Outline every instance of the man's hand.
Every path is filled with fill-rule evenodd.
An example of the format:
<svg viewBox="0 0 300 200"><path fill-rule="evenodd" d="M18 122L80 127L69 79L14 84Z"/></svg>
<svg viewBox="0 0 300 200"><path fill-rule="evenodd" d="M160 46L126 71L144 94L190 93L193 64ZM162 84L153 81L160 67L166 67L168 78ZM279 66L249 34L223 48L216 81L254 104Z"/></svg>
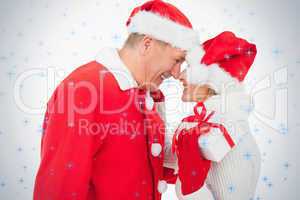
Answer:
<svg viewBox="0 0 300 200"><path fill-rule="evenodd" d="M190 84L187 82L186 75L186 71L183 71L178 79L183 83L184 89L182 97L182 101L189 102L203 102L213 95L216 95L216 93L209 85L205 84L201 85L195 84Z"/></svg>

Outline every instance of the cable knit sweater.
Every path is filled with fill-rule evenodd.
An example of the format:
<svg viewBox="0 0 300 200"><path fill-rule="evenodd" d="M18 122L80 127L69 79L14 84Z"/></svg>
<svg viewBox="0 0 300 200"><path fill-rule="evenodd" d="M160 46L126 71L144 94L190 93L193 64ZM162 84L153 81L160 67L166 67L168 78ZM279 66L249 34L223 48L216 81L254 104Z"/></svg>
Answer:
<svg viewBox="0 0 300 200"><path fill-rule="evenodd" d="M256 143L250 131L248 120L249 112L251 109L250 98L246 93L244 87L240 84L235 84L233 83L226 88L226 91L219 91L220 95L215 96L207 100L205 103L206 108L210 111L215 111L215 115L211 118L210 122L220 123L224 125L230 134L236 145L220 162L213 162L211 169L206 180L206 184L198 191L188 195L183 196L181 192L181 183L179 179L177 180L176 187L176 193L179 200L208 200L212 199L223 200L248 200L254 196L260 169L260 153ZM164 165L173 168L177 171L178 169L176 156L172 155L167 147L170 143L171 136L167 136L166 141L165 158ZM196 124L184 122L179 125L183 128L188 129L195 126Z"/></svg>

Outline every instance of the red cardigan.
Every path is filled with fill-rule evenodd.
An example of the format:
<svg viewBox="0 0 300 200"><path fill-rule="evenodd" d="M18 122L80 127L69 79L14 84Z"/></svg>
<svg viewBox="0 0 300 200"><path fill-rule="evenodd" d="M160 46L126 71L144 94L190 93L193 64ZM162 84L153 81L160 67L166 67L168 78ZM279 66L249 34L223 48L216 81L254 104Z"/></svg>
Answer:
<svg viewBox="0 0 300 200"><path fill-rule="evenodd" d="M164 127L162 121L156 112L145 113L140 110L144 108L144 91L137 88L122 91L113 75L102 65L94 61L78 68L67 77L56 89L48 103L43 126L44 131L42 139L41 152L41 162L36 178L34 192L34 200L123 200L132 200L137 198L144 200L161 200L161 195L158 188L167 182L172 184L177 179L172 170L163 167L163 150L156 156L151 154L152 143L159 144L164 150ZM99 73L103 75L103 81L99 80Z"/></svg>

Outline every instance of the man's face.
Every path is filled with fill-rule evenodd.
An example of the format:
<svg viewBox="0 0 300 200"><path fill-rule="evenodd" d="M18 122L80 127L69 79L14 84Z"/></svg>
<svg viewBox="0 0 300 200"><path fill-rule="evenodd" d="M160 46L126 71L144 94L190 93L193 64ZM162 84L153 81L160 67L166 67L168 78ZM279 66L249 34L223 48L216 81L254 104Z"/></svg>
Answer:
<svg viewBox="0 0 300 200"><path fill-rule="evenodd" d="M180 72L181 68L181 64L184 62L186 53L184 51L167 44L163 44L156 40L152 40L152 43L149 48L147 53L144 58L145 58L144 63L146 68L145 73L146 82L150 87L151 91L157 89L164 79L168 78L172 76L176 79L178 79Z"/></svg>

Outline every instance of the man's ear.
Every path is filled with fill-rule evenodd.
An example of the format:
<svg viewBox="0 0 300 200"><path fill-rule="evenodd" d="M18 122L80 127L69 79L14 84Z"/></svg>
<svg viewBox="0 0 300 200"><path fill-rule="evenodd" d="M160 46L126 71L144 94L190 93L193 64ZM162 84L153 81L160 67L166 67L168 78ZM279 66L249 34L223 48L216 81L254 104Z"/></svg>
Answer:
<svg viewBox="0 0 300 200"><path fill-rule="evenodd" d="M143 55L146 55L149 51L151 47L152 45L153 47L153 43L154 41L152 37L145 35L142 40L141 43L140 49L140 53Z"/></svg>

